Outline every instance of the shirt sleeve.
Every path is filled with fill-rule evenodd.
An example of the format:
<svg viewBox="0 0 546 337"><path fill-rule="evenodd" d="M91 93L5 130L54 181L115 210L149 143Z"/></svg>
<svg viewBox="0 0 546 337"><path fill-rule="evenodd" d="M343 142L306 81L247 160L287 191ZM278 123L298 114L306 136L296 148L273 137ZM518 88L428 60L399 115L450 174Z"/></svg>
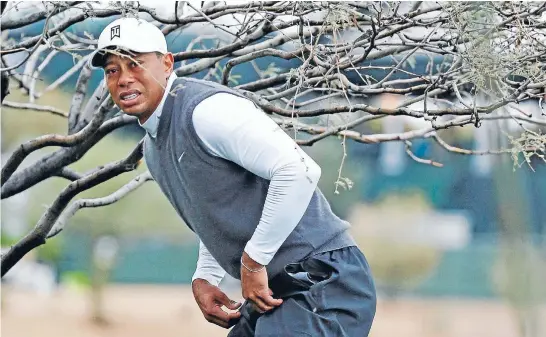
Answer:
<svg viewBox="0 0 546 337"><path fill-rule="evenodd" d="M199 247L199 255L197 263L197 267L195 272L192 278L192 284L195 279L202 279L206 280L213 285L218 286L226 274L225 270L221 267L202 242L200 242Z"/></svg>
<svg viewBox="0 0 546 337"><path fill-rule="evenodd" d="M263 265L268 265L282 244L300 221L308 206L321 174L321 169L279 126L249 100L226 93L219 93L202 101L194 110L193 121L196 132L211 154L234 162L260 177L271 180L261 217L252 238L246 244L245 251L252 259Z"/></svg>

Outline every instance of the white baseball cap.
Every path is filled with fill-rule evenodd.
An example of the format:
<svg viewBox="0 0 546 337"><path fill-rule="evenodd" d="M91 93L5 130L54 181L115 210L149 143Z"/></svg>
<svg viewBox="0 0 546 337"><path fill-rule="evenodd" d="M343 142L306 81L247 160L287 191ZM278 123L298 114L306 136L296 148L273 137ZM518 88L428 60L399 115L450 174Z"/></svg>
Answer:
<svg viewBox="0 0 546 337"><path fill-rule="evenodd" d="M159 28L144 20L136 18L120 18L109 24L101 33L98 40L98 47L91 59L90 65L95 68L104 66L108 54L106 50L119 49L127 51L139 53L158 52L164 54L168 53L166 40L164 35Z"/></svg>

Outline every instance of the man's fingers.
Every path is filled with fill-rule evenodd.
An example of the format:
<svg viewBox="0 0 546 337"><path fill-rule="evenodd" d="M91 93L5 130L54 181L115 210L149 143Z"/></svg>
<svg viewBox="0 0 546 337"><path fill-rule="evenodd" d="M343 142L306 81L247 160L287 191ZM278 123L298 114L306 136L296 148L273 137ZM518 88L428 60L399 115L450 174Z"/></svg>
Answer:
<svg viewBox="0 0 546 337"><path fill-rule="evenodd" d="M254 304L261 312L265 312L271 310L276 307L282 304L282 299L276 299L271 296L272 292L269 288L268 291L264 291L260 293L254 294L253 296L249 296L249 298Z"/></svg>
<svg viewBox="0 0 546 337"><path fill-rule="evenodd" d="M251 299L260 310L264 312L272 310L275 307L279 306L282 302L283 301L279 299L279 300L275 299L268 294L266 296L265 292L264 294L258 295L253 298L255 299Z"/></svg>
<svg viewBox="0 0 546 337"><path fill-rule="evenodd" d="M227 323L228 321L232 319L236 319L240 317L240 312L233 312L229 313L223 310L218 306L214 306L212 309L207 312L208 316L214 317L223 321Z"/></svg>
<svg viewBox="0 0 546 337"><path fill-rule="evenodd" d="M225 313L228 315L226 316L228 323L231 320L233 320L237 319L241 317L241 313L239 312L233 312L231 313Z"/></svg>
<svg viewBox="0 0 546 337"><path fill-rule="evenodd" d="M206 320L209 322L224 328L228 329L230 326L230 324L226 321L224 321L216 317L208 315L209 316L205 316Z"/></svg>
<svg viewBox="0 0 546 337"><path fill-rule="evenodd" d="M268 306L264 301L259 298L254 299L256 300L251 300L253 305L255 306L258 311L262 313L272 310L273 308L272 306Z"/></svg>
<svg viewBox="0 0 546 337"><path fill-rule="evenodd" d="M271 290L269 290L269 293L270 294L261 296L261 298L265 304L269 306L276 307L282 304L282 299L276 299L271 296L272 294Z"/></svg>
<svg viewBox="0 0 546 337"><path fill-rule="evenodd" d="M239 308L241 305L241 303L231 300L226 294L222 292L217 298L218 302L226 307L231 310L235 310Z"/></svg>

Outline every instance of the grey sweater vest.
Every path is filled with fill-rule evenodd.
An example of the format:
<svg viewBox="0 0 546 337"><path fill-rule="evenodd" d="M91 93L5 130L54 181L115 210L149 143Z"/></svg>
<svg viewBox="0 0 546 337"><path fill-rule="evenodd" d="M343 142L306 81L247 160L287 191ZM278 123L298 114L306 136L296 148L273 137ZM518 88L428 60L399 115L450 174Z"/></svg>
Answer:
<svg viewBox="0 0 546 337"><path fill-rule="evenodd" d="M174 208L193 232L197 235L220 265L231 276L240 279L240 258L246 244L253 234L260 220L270 181L259 177L230 161L211 155L197 135L193 126L192 115L195 108L203 99L221 92L242 96L234 90L211 82L186 78L178 78L170 90L175 94L168 96L161 115L156 139L146 135L144 146L145 159L151 174ZM354 241L347 231L349 224L335 215L321 192L317 188L302 219L280 248L266 269L270 278L280 272L287 263L296 262L312 254L341 248L354 245ZM218 113L222 113L222 107L218 107Z"/></svg>

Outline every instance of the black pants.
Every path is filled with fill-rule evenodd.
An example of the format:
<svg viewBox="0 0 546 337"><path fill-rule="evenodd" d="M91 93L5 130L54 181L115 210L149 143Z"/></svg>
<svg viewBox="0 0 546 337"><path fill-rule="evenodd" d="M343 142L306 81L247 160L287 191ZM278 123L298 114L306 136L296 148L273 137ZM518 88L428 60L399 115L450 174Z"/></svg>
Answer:
<svg viewBox="0 0 546 337"><path fill-rule="evenodd" d="M376 298L375 289L368 263L358 247L354 246L315 255L299 263L287 265L284 272L270 281L270 286L276 298L283 298L283 303L278 307L264 314L258 313L250 303L245 303L241 310L243 318L230 330L229 337L243 337L304 336L363 337L368 336L376 310Z"/></svg>

